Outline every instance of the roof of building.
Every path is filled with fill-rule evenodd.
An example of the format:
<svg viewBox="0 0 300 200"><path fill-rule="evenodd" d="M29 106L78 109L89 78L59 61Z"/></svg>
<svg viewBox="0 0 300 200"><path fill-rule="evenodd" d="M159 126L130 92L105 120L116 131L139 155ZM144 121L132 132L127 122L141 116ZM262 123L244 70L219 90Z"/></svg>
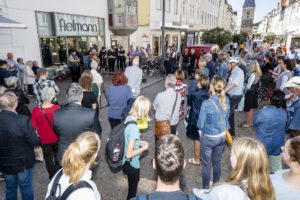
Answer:
<svg viewBox="0 0 300 200"><path fill-rule="evenodd" d="M243 7L243 8L252 7L256 7L255 0L245 0Z"/></svg>

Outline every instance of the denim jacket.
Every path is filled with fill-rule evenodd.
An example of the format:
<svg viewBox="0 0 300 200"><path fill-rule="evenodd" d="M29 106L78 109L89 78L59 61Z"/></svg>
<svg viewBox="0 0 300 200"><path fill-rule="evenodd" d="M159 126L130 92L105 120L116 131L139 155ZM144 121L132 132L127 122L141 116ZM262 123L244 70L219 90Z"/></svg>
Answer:
<svg viewBox="0 0 300 200"><path fill-rule="evenodd" d="M202 104L197 124L198 129L202 131L204 133L208 135L217 135L225 131L226 130L230 129L230 127L228 121L230 111L230 107L228 98L226 98L226 109L224 110L220 104L219 101L219 97L216 95L212 95L209 99L204 101ZM219 114L214 105L210 100L213 100L219 108L220 114ZM220 113L224 123L223 125L221 122Z"/></svg>
<svg viewBox="0 0 300 200"><path fill-rule="evenodd" d="M279 155L281 152L281 146L285 145L284 144L284 141L285 129L287 121L287 114L285 110L281 108L277 108L274 106L265 106L265 107L257 112L255 116L253 121L253 125L256 129L256 136L264 145L267 151L268 155Z"/></svg>
<svg viewBox="0 0 300 200"><path fill-rule="evenodd" d="M228 76L228 68L227 63L226 61L222 61L219 67L218 74L218 76L222 77L224 80L227 80Z"/></svg>
<svg viewBox="0 0 300 200"><path fill-rule="evenodd" d="M293 102L291 106L288 109L288 129L295 130L300 130L300 98L299 98L294 102Z"/></svg>

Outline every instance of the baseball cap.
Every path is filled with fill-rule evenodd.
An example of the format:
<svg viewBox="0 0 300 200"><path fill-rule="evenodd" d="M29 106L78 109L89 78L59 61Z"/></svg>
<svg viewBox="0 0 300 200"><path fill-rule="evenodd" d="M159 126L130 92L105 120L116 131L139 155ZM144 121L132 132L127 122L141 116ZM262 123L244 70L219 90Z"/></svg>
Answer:
<svg viewBox="0 0 300 200"><path fill-rule="evenodd" d="M294 76L296 77L292 77L284 86L287 88L291 87L296 88L300 88L300 77L298 76Z"/></svg>
<svg viewBox="0 0 300 200"><path fill-rule="evenodd" d="M40 68L37 70L37 74L40 75L44 74L48 71L47 70L46 68Z"/></svg>

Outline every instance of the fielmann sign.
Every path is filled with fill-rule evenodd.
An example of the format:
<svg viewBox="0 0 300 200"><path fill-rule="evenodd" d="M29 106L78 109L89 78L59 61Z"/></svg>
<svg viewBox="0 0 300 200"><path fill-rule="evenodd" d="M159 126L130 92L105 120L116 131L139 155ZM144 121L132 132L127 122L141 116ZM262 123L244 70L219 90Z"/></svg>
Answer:
<svg viewBox="0 0 300 200"><path fill-rule="evenodd" d="M72 15L65 14L55 13L55 25L56 35L59 36L98 36L100 32L99 18L95 17Z"/></svg>

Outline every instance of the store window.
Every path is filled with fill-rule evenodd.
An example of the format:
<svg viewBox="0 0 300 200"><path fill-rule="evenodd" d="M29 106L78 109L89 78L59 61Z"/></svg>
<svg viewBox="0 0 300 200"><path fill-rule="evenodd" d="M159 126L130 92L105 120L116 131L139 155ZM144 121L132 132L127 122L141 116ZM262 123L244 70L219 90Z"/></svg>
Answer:
<svg viewBox="0 0 300 200"><path fill-rule="evenodd" d="M38 31L40 36L49 36L53 35L51 20L50 13L42 12L38 12L37 11L36 16L38 27Z"/></svg>

